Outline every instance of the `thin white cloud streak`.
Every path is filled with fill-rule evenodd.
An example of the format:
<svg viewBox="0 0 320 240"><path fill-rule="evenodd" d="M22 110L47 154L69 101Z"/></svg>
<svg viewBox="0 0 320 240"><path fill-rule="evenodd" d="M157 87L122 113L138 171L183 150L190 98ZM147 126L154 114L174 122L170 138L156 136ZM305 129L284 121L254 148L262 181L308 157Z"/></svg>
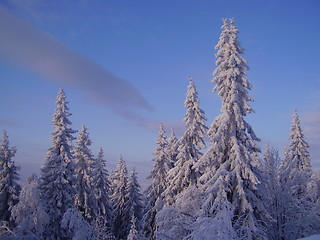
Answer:
<svg viewBox="0 0 320 240"><path fill-rule="evenodd" d="M3 60L14 64L27 70L35 73L48 80L58 83L63 86L68 86L77 88L85 92L90 99L98 103L104 104L123 117L127 114L135 115L135 110L142 109L153 110L150 105L140 94L131 83L114 75L95 62L76 52L44 33L35 28L31 25L19 19L13 15L5 8L0 5L0 56Z"/></svg>
<svg viewBox="0 0 320 240"><path fill-rule="evenodd" d="M0 125L7 126L15 126L13 127L21 126L15 118L0 118Z"/></svg>

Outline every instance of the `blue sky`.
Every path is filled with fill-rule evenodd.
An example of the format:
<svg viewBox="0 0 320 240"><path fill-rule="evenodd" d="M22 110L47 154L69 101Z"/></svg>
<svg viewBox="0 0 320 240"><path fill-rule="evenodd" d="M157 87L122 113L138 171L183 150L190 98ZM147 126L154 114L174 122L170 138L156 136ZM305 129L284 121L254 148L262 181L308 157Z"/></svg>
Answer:
<svg viewBox="0 0 320 240"><path fill-rule="evenodd" d="M1 76L0 101L0 127L7 130L12 144L19 150L14 160L22 167L21 174L23 178L31 172L38 172L45 159L46 152L50 145L55 98L61 85L67 94L74 129L79 130L82 124L86 125L93 141L92 150L97 153L99 146L103 147L110 166L115 166L121 153L130 167L135 165L142 180L153 166L151 161L160 122L164 122L168 135L172 126L179 137L183 131L184 103L188 82L188 76L192 76L198 91L202 109L207 113L208 126L219 113L221 103L216 94L211 92L213 86L211 80L215 64L214 47L218 41L222 17L234 17L240 31L239 40L245 51L243 56L249 63L248 79L254 86L250 94L256 101L250 105L257 111L246 118L262 141L262 147L268 142L277 147L281 153L288 140L293 110L297 109L301 119L303 129L310 145L313 168L320 168L320 63L319 59L320 47L320 2L316 0L296 1L283 0L259 1L254 0L206 1L121 1L75 0L71 1L17 0L1 0L0 5L0 72Z"/></svg>

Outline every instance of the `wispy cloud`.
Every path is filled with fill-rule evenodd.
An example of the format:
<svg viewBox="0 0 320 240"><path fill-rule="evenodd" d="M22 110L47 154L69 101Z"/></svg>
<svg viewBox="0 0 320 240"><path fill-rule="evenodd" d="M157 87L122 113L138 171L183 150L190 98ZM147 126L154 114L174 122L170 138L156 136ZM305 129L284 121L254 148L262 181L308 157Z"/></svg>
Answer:
<svg viewBox="0 0 320 240"><path fill-rule="evenodd" d="M151 120L142 116L138 116L134 114L128 113L121 113L124 117L124 118L129 120L135 125L156 132L160 131L159 130L160 124L161 122L164 126L167 135L170 135L171 130L170 129L172 128L178 137L182 136L186 129L184 124L182 120L175 121L169 120L165 120L165 119L161 121Z"/></svg>
<svg viewBox="0 0 320 240"><path fill-rule="evenodd" d="M20 124L15 118L0 118L0 125L3 126L12 126L16 127L21 125Z"/></svg>
<svg viewBox="0 0 320 240"><path fill-rule="evenodd" d="M138 118L138 115L134 112L139 109L151 110L152 108L146 99L144 99L134 86L126 80L116 76L95 62L69 48L62 43L45 34L26 22L19 19L13 15L5 8L0 5L0 27L1 31L0 40L0 56L2 60L7 61L39 75L43 78L57 83L63 86L69 86L77 88L85 92L89 98L93 101L107 106L117 113L124 117L128 115Z"/></svg>

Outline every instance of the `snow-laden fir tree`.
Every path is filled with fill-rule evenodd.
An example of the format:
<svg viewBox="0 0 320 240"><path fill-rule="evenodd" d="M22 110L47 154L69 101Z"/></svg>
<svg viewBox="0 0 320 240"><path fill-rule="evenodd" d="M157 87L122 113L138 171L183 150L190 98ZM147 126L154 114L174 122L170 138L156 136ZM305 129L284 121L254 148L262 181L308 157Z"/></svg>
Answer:
<svg viewBox="0 0 320 240"><path fill-rule="evenodd" d="M137 226L137 221L135 216L133 215L131 219L130 230L128 235L127 240L142 240L146 239L144 237L138 229Z"/></svg>
<svg viewBox="0 0 320 240"><path fill-rule="evenodd" d="M306 141L300 125L300 121L296 110L293 115L290 137L291 142L285 153L285 155L280 173L280 190L279 199L280 218L278 223L279 227L279 233L282 238L286 240L301 238L319 232L319 225L320 221L319 216L319 211L316 204L315 187L311 178L311 169L310 158L308 150L308 145Z"/></svg>
<svg viewBox="0 0 320 240"><path fill-rule="evenodd" d="M281 222L281 208L280 203L285 199L281 199L282 195L279 178L280 170L280 166L281 162L278 151L274 148L267 144L264 154L262 164L263 179L264 187L266 192L265 201L265 205L269 213L273 220L268 226L269 227L268 232L268 240L274 240L281 239L280 231L280 227L279 223Z"/></svg>
<svg viewBox="0 0 320 240"><path fill-rule="evenodd" d="M12 158L13 158L16 152L16 147L10 147L7 132L3 129L3 134L2 141L0 147L0 221L4 221L8 222L10 227L11 223L10 219L12 208L19 202L19 196L21 188L17 181L19 180L19 176L18 172L20 168L16 165Z"/></svg>
<svg viewBox="0 0 320 240"><path fill-rule="evenodd" d="M96 216L94 220L95 224L100 235L100 238L102 238L102 235L111 235L112 231L112 220L113 210L111 205L110 194L110 187L109 176L108 172L106 168L106 162L104 159L104 155L103 150L101 147L96 160L96 164L94 164L93 175L92 183L94 187L93 192L94 190L94 195L96 199L97 207L95 210Z"/></svg>
<svg viewBox="0 0 320 240"><path fill-rule="evenodd" d="M176 136L173 128L171 128L171 133L169 139L168 138L167 152L169 156L170 162L171 162L170 167L173 168L177 159L178 151L178 140Z"/></svg>
<svg viewBox="0 0 320 240"><path fill-rule="evenodd" d="M56 109L52 121L53 125L52 140L51 147L49 148L45 162L41 169L40 194L40 198L46 211L50 216L50 221L46 228L45 234L45 239L63 239L65 236L65 231L60 228L60 222L66 210L72 207L74 202L72 197L75 193L74 165L72 153L72 149L70 142L75 139L72 134L76 132L69 127L72 124L69 118L71 114L67 105L66 96L62 88L60 89L56 103Z"/></svg>
<svg viewBox="0 0 320 240"><path fill-rule="evenodd" d="M199 160L195 165L195 169L203 173L200 180L203 184L203 188L206 192L206 200L202 207L203 216L198 219L198 223L209 217L213 219L216 224L211 230L212 238L227 239L232 239L237 238L250 240L253 239L266 239L265 226L264 227L266 214L261 197L262 193L259 190L260 182L258 176L260 173L258 169L258 154L260 150L257 144L258 139L255 134L251 126L245 121L244 116L255 111L249 106L248 101L254 101L248 94L248 90L252 87L246 78L246 72L248 68L246 60L240 55L244 52L238 41L238 30L234 24L234 20L230 19L229 25L227 19L223 19L222 32L218 44L216 45L217 53L217 67L213 74L213 78L212 82L216 84L213 91L217 91L222 101L221 114L217 116L209 128L208 133L211 141L210 146L207 151Z"/></svg>
<svg viewBox="0 0 320 240"><path fill-rule="evenodd" d="M126 193L128 181L128 174L125 161L121 155L116 170L113 174L111 184L113 195L112 193L111 200L113 208L113 226L114 236L118 239L125 239L127 236L127 228L130 223L130 219L128 219L128 212L126 212L125 203L126 205Z"/></svg>
<svg viewBox="0 0 320 240"><path fill-rule="evenodd" d="M79 134L74 153L75 166L76 186L77 191L75 195L75 206L83 215L86 220L90 223L97 216L96 212L98 209L95 193L95 185L93 184L94 170L96 168L95 164L95 160L91 150L90 149L91 141L86 127L82 124L82 128Z"/></svg>
<svg viewBox="0 0 320 240"><path fill-rule="evenodd" d="M94 232L91 225L86 221L81 212L80 213L77 209L71 208L65 212L63 217L61 221L61 229L65 230L66 235L65 239L72 240L97 240L99 239L95 237Z"/></svg>
<svg viewBox="0 0 320 240"><path fill-rule="evenodd" d="M140 192L140 184L138 183L137 174L135 168L133 168L132 172L129 178L126 191L126 197L125 210L128 214L128 219L133 219L134 216L135 220L135 228L137 231L141 231L142 227L142 223L143 211L144 207L143 196ZM131 228L131 222L128 228L128 235Z"/></svg>
<svg viewBox="0 0 320 240"><path fill-rule="evenodd" d="M274 232L280 237L277 239L282 239L287 240L293 238L288 235L296 235L296 227L300 220L296 219L296 214L297 210L302 210L297 206L298 202L292 196L291 188L295 185L295 181L290 178L290 170L291 162L288 156L289 147L288 149L287 145L284 150L284 154L279 170L279 192L277 198L277 205L278 211L276 221L277 227Z"/></svg>
<svg viewBox="0 0 320 240"><path fill-rule="evenodd" d="M200 174L193 167L194 165L202 155L201 149L205 148L204 135L208 128L205 125L206 118L202 109L200 109L199 104L198 94L192 78L190 76L189 81L188 90L186 95L185 106L187 111L184 119L186 130L183 136L179 140L178 153L174 168L171 169L168 173L168 185L164 194L169 204L172 204L176 195L191 185L196 185Z"/></svg>
<svg viewBox="0 0 320 240"><path fill-rule="evenodd" d="M292 164L292 174L294 174L294 171L298 171L304 173L304 174L306 178L310 178L311 176L311 170L310 155L307 149L308 149L309 146L305 139L305 137L301 128L300 123L299 117L297 113L297 111L294 111L291 129L290 138L291 142L289 146L288 153L288 157L290 160L290 164Z"/></svg>
<svg viewBox="0 0 320 240"><path fill-rule="evenodd" d="M20 236L29 235L35 235L41 238L45 230L45 226L49 221L49 215L45 211L40 200L40 192L39 187L40 181L36 175L37 174L31 174L27 179L21 191L20 196L19 202L12 208L12 212L11 219L14 221L17 228L15 232Z"/></svg>
<svg viewBox="0 0 320 240"><path fill-rule="evenodd" d="M156 236L156 240L166 240L177 239L175 240L184 239L187 235L189 238L187 239L203 239L200 237L196 237L190 236L191 231L193 227L193 224L199 215L199 206L201 206L203 202L203 193L200 189L195 186L189 186L188 188L177 195L176 200L173 205L167 205L157 213L156 218L157 227ZM198 230L205 227L207 231L209 225L204 226L200 224L200 228ZM212 238L212 233L207 236Z"/></svg>
<svg viewBox="0 0 320 240"><path fill-rule="evenodd" d="M155 239L156 223L156 214L162 209L164 204L163 193L167 186L167 174L170 168L170 158L167 152L167 148L168 144L166 138L164 129L162 124L160 124L159 136L156 141L156 148L154 152L153 165L153 169L150 173L149 178L152 182L146 191L147 201L144 215L143 220L143 228L147 238L150 239Z"/></svg>

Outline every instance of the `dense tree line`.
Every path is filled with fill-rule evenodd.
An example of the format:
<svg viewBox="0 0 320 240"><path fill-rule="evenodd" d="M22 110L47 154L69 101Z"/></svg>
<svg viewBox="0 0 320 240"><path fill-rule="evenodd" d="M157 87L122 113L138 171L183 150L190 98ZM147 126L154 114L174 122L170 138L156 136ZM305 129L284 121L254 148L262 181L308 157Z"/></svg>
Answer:
<svg viewBox="0 0 320 240"><path fill-rule="evenodd" d="M263 155L258 144L260 140L249 123L245 119L246 115L254 112L249 103L252 99L249 95L252 86L245 76L248 66L246 60L242 57L243 51L238 41L238 31L233 19L223 19L222 32L216 48L217 66L213 73L213 91L218 93L222 103L221 112L207 128L205 112L200 108L200 102L194 81L190 76L185 102L186 114L183 120L185 124L185 131L181 137L177 139L172 128L169 140L161 123L154 152L153 168L149 176L150 184L142 195L135 168L129 175L124 158L120 156L119 162L115 170L109 173L102 148L96 158L90 149L91 141L88 130L84 125L79 133L77 140L73 135L77 132L71 128L70 114L64 91L60 89L52 122L53 126L52 141L39 178L33 173L27 180L22 189L18 183L19 178L18 169L13 160L16 149L9 146L8 134L4 131L0 151L0 236L28 239L87 239L142 240L146 239L171 240L200 240L261 240L292 240L320 232L319 192L320 178L312 172L308 144L303 133L297 111L293 115L289 144L281 157L276 149L268 144ZM210 139L206 147L205 136ZM70 143L76 139L75 147Z"/></svg>

